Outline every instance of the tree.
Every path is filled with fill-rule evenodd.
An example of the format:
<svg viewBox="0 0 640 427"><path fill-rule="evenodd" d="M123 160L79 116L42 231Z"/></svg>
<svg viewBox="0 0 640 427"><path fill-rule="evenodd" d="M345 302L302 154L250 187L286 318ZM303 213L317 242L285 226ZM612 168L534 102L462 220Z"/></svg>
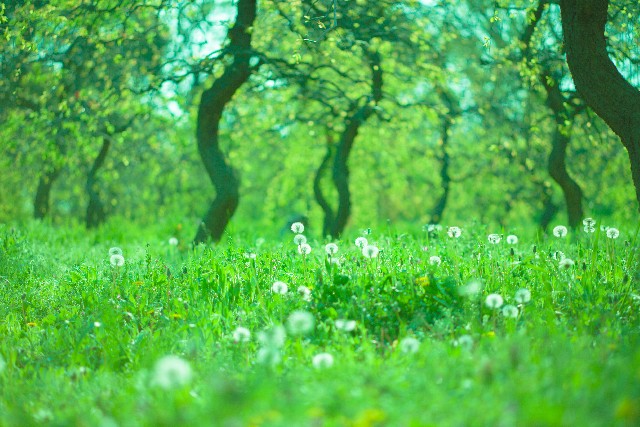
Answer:
<svg viewBox="0 0 640 427"><path fill-rule="evenodd" d="M564 38L568 64L577 90L586 103L597 115L601 117L618 136L628 152L631 168L632 177L636 192L636 199L640 205L640 91L630 84L618 70L607 52L607 42L604 29L608 19L609 0L561 0L560 3Z"/></svg>
<svg viewBox="0 0 640 427"><path fill-rule="evenodd" d="M251 48L251 28L256 17L256 0L239 0L237 6L237 15L235 23L228 33L229 44L224 52L232 57L230 65L225 66L222 75L213 82L211 86L202 93L198 110L197 125L197 138L198 150L206 170L216 190L216 196L201 223L194 239L195 244L209 240L219 241L239 202L239 182L232 168L227 161L219 146L219 127L225 107L233 97L236 92L249 78L252 72L251 59L253 55Z"/></svg>

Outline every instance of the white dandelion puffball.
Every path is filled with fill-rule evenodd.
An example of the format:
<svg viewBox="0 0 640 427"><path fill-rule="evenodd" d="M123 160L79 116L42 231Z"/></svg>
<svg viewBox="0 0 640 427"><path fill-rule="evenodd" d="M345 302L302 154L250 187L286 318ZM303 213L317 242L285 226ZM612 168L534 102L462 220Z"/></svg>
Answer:
<svg viewBox="0 0 640 427"><path fill-rule="evenodd" d="M494 234L489 234L488 237L489 242L493 244L498 244L501 240L501 236L498 234L492 233Z"/></svg>
<svg viewBox="0 0 640 427"><path fill-rule="evenodd" d="M458 238L460 237L462 232L460 228L456 226L452 226L448 228L447 234L452 238Z"/></svg>
<svg viewBox="0 0 640 427"><path fill-rule="evenodd" d="M572 259L568 258L564 258L559 261L559 267L563 269L569 269L575 265L575 263Z"/></svg>
<svg viewBox="0 0 640 427"><path fill-rule="evenodd" d="M589 233L594 233L595 231L595 227L593 226L585 225L583 228L584 232Z"/></svg>
<svg viewBox="0 0 640 427"><path fill-rule="evenodd" d="M122 249L119 247L111 247L108 252L109 256L118 255L122 255L123 253Z"/></svg>
<svg viewBox="0 0 640 427"><path fill-rule="evenodd" d="M272 292L279 294L286 294L288 291L288 286L285 282L279 281L275 281L272 286L271 288Z"/></svg>
<svg viewBox="0 0 640 427"><path fill-rule="evenodd" d="M303 255L307 255L311 253L311 249L312 250L310 245L306 243L303 243L298 246L298 252Z"/></svg>
<svg viewBox="0 0 640 427"><path fill-rule="evenodd" d="M471 335L466 334L459 337L452 342L455 347L459 347L463 349L468 351L472 349L474 342L474 341Z"/></svg>
<svg viewBox="0 0 640 427"><path fill-rule="evenodd" d="M307 242L307 238L302 234L296 234L293 240L296 245L306 244Z"/></svg>
<svg viewBox="0 0 640 427"><path fill-rule="evenodd" d="M337 330L340 330L346 332L350 332L356 329L356 322L355 320L341 319L336 319L334 324Z"/></svg>
<svg viewBox="0 0 640 427"><path fill-rule="evenodd" d="M439 266L441 263L442 262L440 257L435 255L430 257L429 262L432 266L433 265Z"/></svg>
<svg viewBox="0 0 640 427"><path fill-rule="evenodd" d="M506 238L506 242L511 245L513 245L517 244L519 240L517 236L515 235L508 235Z"/></svg>
<svg viewBox="0 0 640 427"><path fill-rule="evenodd" d="M190 364L185 360L177 356L169 355L158 360L154 367L153 376L153 384L163 389L167 390L181 388L189 384L193 377L193 373Z"/></svg>
<svg viewBox="0 0 640 427"><path fill-rule="evenodd" d="M521 288L516 291L515 296L515 301L520 304L525 304L531 301L531 292L527 289Z"/></svg>
<svg viewBox="0 0 640 427"><path fill-rule="evenodd" d="M256 358L257 362L261 364L274 366L278 364L282 361L282 355L280 349L275 347L262 347L257 351Z"/></svg>
<svg viewBox="0 0 640 427"><path fill-rule="evenodd" d="M362 252L365 257L370 258L375 258L379 255L379 250L377 246L373 245L367 245L362 248Z"/></svg>
<svg viewBox="0 0 640 427"><path fill-rule="evenodd" d="M312 314L306 311L298 310L291 313L288 318L286 323L288 331L293 335L302 335L310 333L314 328L315 324L315 320Z"/></svg>
<svg viewBox="0 0 640 427"><path fill-rule="evenodd" d="M566 258L565 254L561 251L555 251L554 253L553 251L552 257L554 260L558 260L558 261L563 259Z"/></svg>
<svg viewBox="0 0 640 427"><path fill-rule="evenodd" d="M303 233L305 228L303 223L301 222L294 222L291 226L291 231L297 234L299 234Z"/></svg>
<svg viewBox="0 0 640 427"><path fill-rule="evenodd" d="M606 236L611 239L615 239L619 237L619 233L620 234L618 229L613 227L609 227L606 231Z"/></svg>
<svg viewBox="0 0 640 427"><path fill-rule="evenodd" d="M519 311L517 307L513 305L505 305L502 309L502 315L506 318L517 318L519 313Z"/></svg>
<svg viewBox="0 0 640 427"><path fill-rule="evenodd" d="M586 227L595 227L596 223L596 221L592 218L588 217L588 218L583 219L583 225Z"/></svg>
<svg viewBox="0 0 640 427"><path fill-rule="evenodd" d="M169 245L173 246L177 246L179 242L177 238L175 237L170 237L168 241Z"/></svg>
<svg viewBox="0 0 640 427"><path fill-rule="evenodd" d="M355 241L355 245L359 248L363 249L367 244L368 246L368 240L364 237L358 237Z"/></svg>
<svg viewBox="0 0 640 427"><path fill-rule="evenodd" d="M244 327L238 327L232 332L233 341L237 343L245 343L250 341L251 335L250 330Z"/></svg>
<svg viewBox="0 0 640 427"><path fill-rule="evenodd" d="M337 253L338 252L338 248L337 244L333 243L327 243L329 244L325 245L325 252L329 255L333 255Z"/></svg>
<svg viewBox="0 0 640 427"><path fill-rule="evenodd" d="M302 285L297 288L298 295L299 294L303 300L308 302L311 301L311 290L306 286Z"/></svg>
<svg viewBox="0 0 640 427"><path fill-rule="evenodd" d="M261 345L266 348L280 348L284 346L286 338L286 332L285 328L281 325L276 325L258 333L257 338Z"/></svg>
<svg viewBox="0 0 640 427"><path fill-rule="evenodd" d="M319 353L314 356L312 360L312 365L317 369L326 369L332 367L334 363L334 357L329 353Z"/></svg>
<svg viewBox="0 0 640 427"><path fill-rule="evenodd" d="M483 288L482 282L478 280L472 280L465 285L460 287L458 291L460 295L467 296L474 296L481 292Z"/></svg>
<svg viewBox="0 0 640 427"><path fill-rule="evenodd" d="M562 225L557 225L559 226L554 227L553 231L553 235L556 237L561 238L565 237L567 235L568 231L567 227L566 227Z"/></svg>
<svg viewBox="0 0 640 427"><path fill-rule="evenodd" d="M124 257L120 254L114 254L110 256L110 262L112 266L116 267L120 267L124 265L125 261Z"/></svg>
<svg viewBox="0 0 640 427"><path fill-rule="evenodd" d="M485 305L491 309L497 309L501 307L503 305L504 301L502 296L498 294L494 293L488 295L485 300Z"/></svg>
<svg viewBox="0 0 640 427"><path fill-rule="evenodd" d="M407 353L411 354L416 353L419 349L420 345L420 341L413 337L404 337L399 343L399 348L402 353Z"/></svg>

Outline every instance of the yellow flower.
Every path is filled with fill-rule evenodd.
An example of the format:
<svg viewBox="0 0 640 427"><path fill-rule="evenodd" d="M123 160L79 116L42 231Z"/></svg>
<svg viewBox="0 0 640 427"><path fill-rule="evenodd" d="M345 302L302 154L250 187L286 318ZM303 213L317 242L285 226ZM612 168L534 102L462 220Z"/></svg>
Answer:
<svg viewBox="0 0 640 427"><path fill-rule="evenodd" d="M429 277L425 276L421 277L419 277L415 279L415 284L422 287L426 287L430 285L430 281Z"/></svg>
<svg viewBox="0 0 640 427"><path fill-rule="evenodd" d="M495 335L495 331L489 331L482 334L482 336L490 338L495 338L496 334Z"/></svg>
<svg viewBox="0 0 640 427"><path fill-rule="evenodd" d="M183 316L181 314L177 313L173 313L170 315L171 319L176 320L183 319Z"/></svg>
<svg viewBox="0 0 640 427"><path fill-rule="evenodd" d="M371 427L381 425L383 424L387 417L385 412L383 410L375 408L368 408L359 414L357 418L353 420L353 427Z"/></svg>
<svg viewBox="0 0 640 427"><path fill-rule="evenodd" d="M28 322L26 325L30 327L34 327L38 325L37 324L36 322Z"/></svg>

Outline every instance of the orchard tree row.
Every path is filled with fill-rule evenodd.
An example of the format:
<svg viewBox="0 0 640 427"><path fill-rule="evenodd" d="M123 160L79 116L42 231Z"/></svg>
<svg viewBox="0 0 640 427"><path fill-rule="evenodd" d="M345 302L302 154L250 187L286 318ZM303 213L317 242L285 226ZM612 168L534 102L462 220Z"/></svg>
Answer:
<svg viewBox="0 0 640 427"><path fill-rule="evenodd" d="M9 190L0 200L0 221L19 218L29 212L37 218L81 218L90 229L114 215L142 222L169 217L193 220L194 243L220 240L236 212L243 222L265 225L296 212L307 214L322 236L339 237L353 219L360 223L384 220L432 223L470 218L501 223L536 221L543 230L560 218L575 228L587 214L636 219L640 195L640 4L634 0L563 0L461 1L439 0L254 0L181 2L170 0L7 1L0 5L0 185Z"/></svg>

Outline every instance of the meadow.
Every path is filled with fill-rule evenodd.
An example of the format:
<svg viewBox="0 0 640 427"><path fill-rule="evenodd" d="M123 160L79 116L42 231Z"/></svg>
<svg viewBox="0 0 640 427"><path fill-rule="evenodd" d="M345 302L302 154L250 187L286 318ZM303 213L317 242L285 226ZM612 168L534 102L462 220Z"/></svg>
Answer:
<svg viewBox="0 0 640 427"><path fill-rule="evenodd" d="M37 223L0 227L0 426L158 426L629 426L640 425L640 246L637 227L587 221L574 231L558 226L547 236L488 229L476 224L429 228L409 233L368 229L332 243L316 240L299 228L279 239L227 236L220 244L193 247L178 233L131 238L127 230L106 226L92 232Z"/></svg>

